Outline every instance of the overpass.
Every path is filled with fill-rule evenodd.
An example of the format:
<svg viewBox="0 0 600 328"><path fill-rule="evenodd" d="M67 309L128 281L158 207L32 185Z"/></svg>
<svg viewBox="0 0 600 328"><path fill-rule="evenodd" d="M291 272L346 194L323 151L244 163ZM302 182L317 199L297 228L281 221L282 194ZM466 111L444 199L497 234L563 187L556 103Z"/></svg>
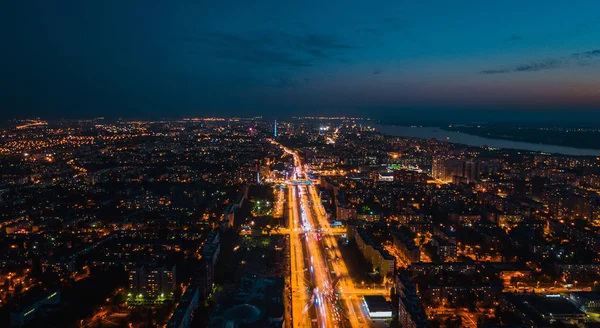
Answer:
<svg viewBox="0 0 600 328"><path fill-rule="evenodd" d="M311 185L313 183L312 180L306 179L298 179L294 180L289 180L288 183L294 185Z"/></svg>

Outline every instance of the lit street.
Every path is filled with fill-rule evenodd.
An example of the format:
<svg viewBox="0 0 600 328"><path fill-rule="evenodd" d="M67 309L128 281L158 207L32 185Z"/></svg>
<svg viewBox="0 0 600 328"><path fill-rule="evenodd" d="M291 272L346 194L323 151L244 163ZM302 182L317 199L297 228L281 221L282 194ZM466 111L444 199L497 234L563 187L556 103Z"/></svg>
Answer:
<svg viewBox="0 0 600 328"><path fill-rule="evenodd" d="M310 307L315 307L315 318L319 327L328 327L345 326L343 318L347 319L351 327L363 327L368 325L368 315L361 304L363 295L381 295L388 296L386 288L361 289L355 288L341 254L336 238L340 231L330 226L314 185L310 184L291 184L288 193L290 224L291 261L292 307L292 318L294 327L303 327L307 325L306 313ZM285 149L290 154L294 156L295 168L294 178L307 176L297 154ZM308 290L307 281L312 289L310 293L305 292ZM341 314L339 308L344 309Z"/></svg>

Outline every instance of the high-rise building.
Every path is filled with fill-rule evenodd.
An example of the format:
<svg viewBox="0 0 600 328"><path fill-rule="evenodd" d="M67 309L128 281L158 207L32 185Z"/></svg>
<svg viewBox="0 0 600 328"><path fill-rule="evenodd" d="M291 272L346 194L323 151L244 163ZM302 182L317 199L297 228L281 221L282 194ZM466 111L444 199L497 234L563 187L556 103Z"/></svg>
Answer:
<svg viewBox="0 0 600 328"><path fill-rule="evenodd" d="M164 297L174 291L176 287L174 275L175 273L175 266L169 269L166 265L162 267L159 267L150 269L148 273L148 279L146 289L146 294L151 298Z"/></svg>
<svg viewBox="0 0 600 328"><path fill-rule="evenodd" d="M447 181L452 181L453 177L457 176L458 177L464 177L464 172L465 162L461 160L451 159L450 160L446 160L444 164L444 180Z"/></svg>
<svg viewBox="0 0 600 328"><path fill-rule="evenodd" d="M150 299L154 299L160 297L165 297L170 296L172 292L176 289L176 281L175 277L176 271L176 267L160 266L146 266L143 265L134 267L129 270L129 293L136 295L142 295Z"/></svg>
<svg viewBox="0 0 600 328"><path fill-rule="evenodd" d="M187 328L191 327L195 311L198 307L200 301L199 294L199 289L196 284L192 284L186 289L181 298L176 308L167 325L168 328Z"/></svg>
<svg viewBox="0 0 600 328"><path fill-rule="evenodd" d="M274 137L277 137L277 122L275 119L274 126Z"/></svg>
<svg viewBox="0 0 600 328"><path fill-rule="evenodd" d="M523 180L522 178L514 181L513 185L512 196L515 197L520 198L524 198L526 197L527 189L527 183L524 178Z"/></svg>
<svg viewBox="0 0 600 328"><path fill-rule="evenodd" d="M198 286L199 290L200 299L204 300L208 298L212 292L214 284L214 267L209 259L203 258L196 264L196 266L193 278L193 283Z"/></svg>
<svg viewBox="0 0 600 328"><path fill-rule="evenodd" d="M147 282L147 273L143 265L138 267L134 267L129 270L129 292L135 295L143 294L145 290L144 286L146 286Z"/></svg>
<svg viewBox="0 0 600 328"><path fill-rule="evenodd" d="M441 180L443 175L444 169L444 160L442 159L434 159L432 165L432 174L433 178Z"/></svg>
<svg viewBox="0 0 600 328"><path fill-rule="evenodd" d="M533 199L537 201L541 201L544 195L544 190L547 184L547 178L538 176L534 176L531 180L531 195Z"/></svg>
<svg viewBox="0 0 600 328"><path fill-rule="evenodd" d="M460 181L469 183L477 180L479 176L479 162L470 160L446 159L434 159L432 165L432 176L436 179L446 182Z"/></svg>
<svg viewBox="0 0 600 328"><path fill-rule="evenodd" d="M465 166L464 177L467 179L468 183L474 182L475 181L479 178L480 166L478 161L474 161L470 160L469 161L465 161Z"/></svg>
<svg viewBox="0 0 600 328"><path fill-rule="evenodd" d="M220 253L220 243L219 234L217 230L210 232L201 250L202 254L202 258L199 263L197 263L194 274L193 282L198 285L199 289L200 297L203 300L207 298L212 292L214 284L215 267Z"/></svg>

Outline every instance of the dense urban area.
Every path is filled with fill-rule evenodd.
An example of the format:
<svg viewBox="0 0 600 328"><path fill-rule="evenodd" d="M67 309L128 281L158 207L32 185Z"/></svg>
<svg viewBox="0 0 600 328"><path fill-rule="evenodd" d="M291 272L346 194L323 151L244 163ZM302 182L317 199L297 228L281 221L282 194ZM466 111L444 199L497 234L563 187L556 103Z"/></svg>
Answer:
<svg viewBox="0 0 600 328"><path fill-rule="evenodd" d="M297 117L277 121L260 118L209 118L156 121L104 120L14 121L0 132L0 327L226 327L355 327L600 327L600 159L485 147L472 147L444 141L387 136L377 131L368 119L337 117Z"/></svg>

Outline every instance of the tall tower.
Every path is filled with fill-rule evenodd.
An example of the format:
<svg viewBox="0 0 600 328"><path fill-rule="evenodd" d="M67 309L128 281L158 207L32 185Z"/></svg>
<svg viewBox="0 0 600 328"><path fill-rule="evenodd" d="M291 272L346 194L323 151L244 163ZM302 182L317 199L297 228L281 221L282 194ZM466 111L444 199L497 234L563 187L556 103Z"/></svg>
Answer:
<svg viewBox="0 0 600 328"><path fill-rule="evenodd" d="M261 183L260 176L259 164L257 162L256 167L256 180L257 184L260 184Z"/></svg>
<svg viewBox="0 0 600 328"><path fill-rule="evenodd" d="M277 122L275 119L274 126L274 137L277 137Z"/></svg>

